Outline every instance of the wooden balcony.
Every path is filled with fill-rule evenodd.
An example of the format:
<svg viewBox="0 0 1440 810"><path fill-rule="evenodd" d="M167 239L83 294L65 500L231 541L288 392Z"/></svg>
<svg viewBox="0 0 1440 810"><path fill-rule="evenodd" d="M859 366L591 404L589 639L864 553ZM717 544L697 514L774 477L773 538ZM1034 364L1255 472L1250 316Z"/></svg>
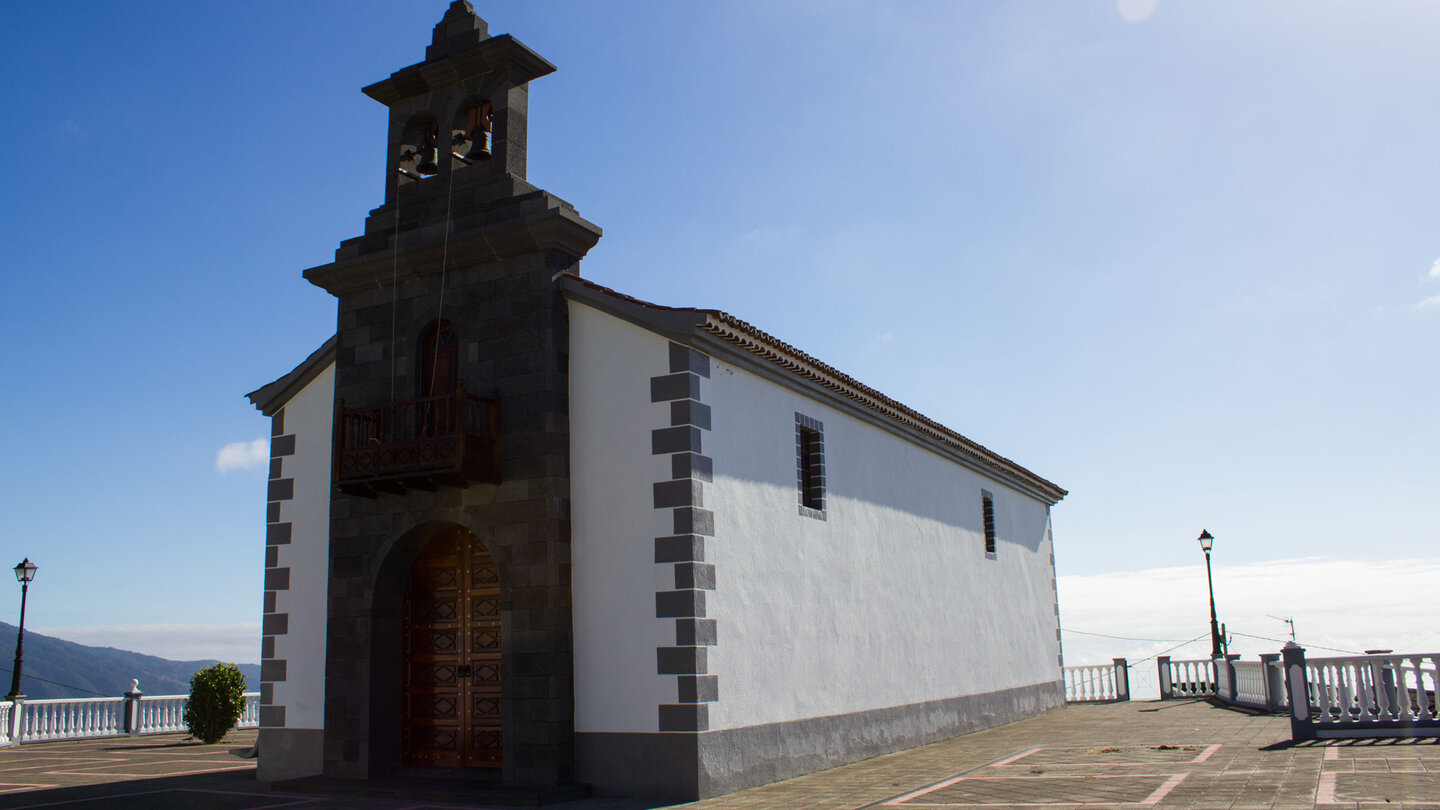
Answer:
<svg viewBox="0 0 1440 810"><path fill-rule="evenodd" d="M461 388L454 394L397 402L379 406L350 409L339 405L335 425L334 479L341 492L375 498L380 493L402 494L411 490L433 491L442 486L463 488L476 483L499 483L498 399L470 395Z"/></svg>

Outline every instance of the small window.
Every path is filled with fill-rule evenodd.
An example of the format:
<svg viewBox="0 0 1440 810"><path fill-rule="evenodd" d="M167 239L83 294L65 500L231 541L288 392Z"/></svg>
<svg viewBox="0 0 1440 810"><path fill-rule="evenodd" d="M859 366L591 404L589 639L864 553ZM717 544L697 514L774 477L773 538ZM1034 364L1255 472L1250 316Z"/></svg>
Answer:
<svg viewBox="0 0 1440 810"><path fill-rule="evenodd" d="M822 422L796 412L796 434L797 483L800 514L823 519L825 505L825 475L823 429Z"/></svg>
<svg viewBox="0 0 1440 810"><path fill-rule="evenodd" d="M984 538L984 549L987 559L996 559L996 537L993 495L989 492L982 489L982 514Z"/></svg>
<svg viewBox="0 0 1440 810"><path fill-rule="evenodd" d="M418 348L420 359L419 365L418 393L421 398L426 398L455 395L459 385L459 343L457 335L449 320L439 320L430 324L423 332Z"/></svg>

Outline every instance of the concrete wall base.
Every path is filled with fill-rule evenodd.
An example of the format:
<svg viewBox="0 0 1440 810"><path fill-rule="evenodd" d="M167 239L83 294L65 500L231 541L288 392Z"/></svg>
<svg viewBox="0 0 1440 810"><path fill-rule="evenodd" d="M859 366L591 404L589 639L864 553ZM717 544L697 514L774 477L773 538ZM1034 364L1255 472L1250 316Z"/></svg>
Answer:
<svg viewBox="0 0 1440 810"><path fill-rule="evenodd" d="M258 759L256 779L260 781L269 782L319 775L323 769L324 733L322 729L261 728L257 734Z"/></svg>
<svg viewBox="0 0 1440 810"><path fill-rule="evenodd" d="M576 749L578 781L591 784L596 796L620 796L674 800L693 800L729 793L1039 715L1064 705L1063 684L1055 681L980 694L852 713L699 733L576 733Z"/></svg>

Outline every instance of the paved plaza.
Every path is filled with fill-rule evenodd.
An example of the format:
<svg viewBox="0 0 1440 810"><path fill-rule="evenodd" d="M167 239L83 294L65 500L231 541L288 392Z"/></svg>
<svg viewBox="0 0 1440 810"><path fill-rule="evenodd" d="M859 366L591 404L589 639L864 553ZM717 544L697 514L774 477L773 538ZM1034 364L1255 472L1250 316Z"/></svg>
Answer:
<svg viewBox="0 0 1440 810"><path fill-rule="evenodd" d="M1440 739L1336 741L1291 745L1287 718L1217 707L1201 700L1071 706L1045 716L681 807L692 810L950 808L1315 808L1440 808ZM270 808L392 810L494 806L421 797L371 797L308 795L274 790L254 779L254 760L243 758L254 738L254 732L238 732L216 746L203 746L178 735L36 744L0 749L0 808L55 808L59 810L266 810ZM624 800L588 799L552 805L556 810L638 810L658 805Z"/></svg>

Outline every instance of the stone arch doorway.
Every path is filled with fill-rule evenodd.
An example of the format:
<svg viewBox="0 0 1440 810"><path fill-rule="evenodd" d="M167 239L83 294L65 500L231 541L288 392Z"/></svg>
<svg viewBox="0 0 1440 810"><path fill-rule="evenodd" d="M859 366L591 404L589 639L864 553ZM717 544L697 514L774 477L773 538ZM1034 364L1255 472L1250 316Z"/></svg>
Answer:
<svg viewBox="0 0 1440 810"><path fill-rule="evenodd" d="M500 583L493 558L481 540L465 528L452 525L428 542L412 565L405 590L402 633L403 661L402 760L409 766L498 769L502 767L502 636Z"/></svg>

